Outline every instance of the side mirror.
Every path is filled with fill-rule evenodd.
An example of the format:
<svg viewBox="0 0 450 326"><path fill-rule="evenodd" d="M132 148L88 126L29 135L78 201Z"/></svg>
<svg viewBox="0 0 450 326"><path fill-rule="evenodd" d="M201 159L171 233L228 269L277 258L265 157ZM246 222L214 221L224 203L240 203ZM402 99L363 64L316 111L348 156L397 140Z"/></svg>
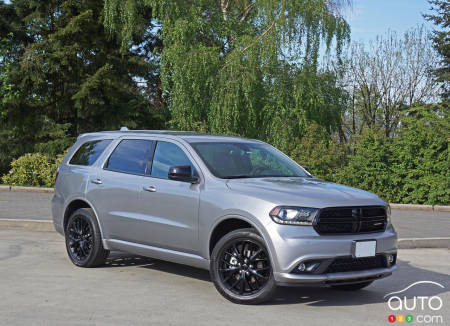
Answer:
<svg viewBox="0 0 450 326"><path fill-rule="evenodd" d="M192 176L192 171L191 166L173 166L169 168L168 177L171 180L180 181L184 182L197 183L200 179L196 176Z"/></svg>

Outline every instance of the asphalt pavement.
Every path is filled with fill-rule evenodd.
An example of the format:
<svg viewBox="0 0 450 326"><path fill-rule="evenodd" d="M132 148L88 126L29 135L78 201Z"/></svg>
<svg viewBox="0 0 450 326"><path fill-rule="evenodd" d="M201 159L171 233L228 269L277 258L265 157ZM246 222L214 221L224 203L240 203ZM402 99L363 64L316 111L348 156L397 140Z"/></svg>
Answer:
<svg viewBox="0 0 450 326"><path fill-rule="evenodd" d="M9 191L4 191L0 190L0 219L19 219L42 220L51 220L52 217L51 212L51 200L54 194L50 193L31 192Z"/></svg>
<svg viewBox="0 0 450 326"><path fill-rule="evenodd" d="M392 210L392 220L400 238L425 238L446 237L450 237L450 212L421 211L409 210ZM51 220L51 209L50 204L53 194L49 193L29 192L0 191L0 219L18 219L41 220Z"/></svg>
<svg viewBox="0 0 450 326"><path fill-rule="evenodd" d="M428 284L417 285L406 292L410 308L415 296L440 296L444 306L438 311L416 309L406 312L416 317L420 314L437 314L443 317L444 325L450 324L450 252L446 249L427 249L399 250L399 268L391 277L375 282L364 290L350 293L322 287L279 288L273 300L264 305L250 306L232 304L218 294L211 282L207 271L142 257L113 254L104 267L88 269L76 267L67 258L63 238L54 232L32 232L20 230L0 230L0 291L2 299L0 307L0 325L11 326L34 325L38 326L69 325L243 325L388 325L388 315L402 313L402 311L391 311L383 297L388 293L403 289L413 283L424 280L437 282L446 288Z"/></svg>

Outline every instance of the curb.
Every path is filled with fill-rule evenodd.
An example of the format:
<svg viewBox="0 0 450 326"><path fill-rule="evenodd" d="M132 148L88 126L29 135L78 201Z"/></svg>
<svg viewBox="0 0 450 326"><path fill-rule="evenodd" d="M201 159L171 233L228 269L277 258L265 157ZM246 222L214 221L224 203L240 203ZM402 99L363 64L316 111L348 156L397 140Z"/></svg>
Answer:
<svg viewBox="0 0 450 326"><path fill-rule="evenodd" d="M55 231L52 221L37 220L15 219L0 219L0 229L9 228L15 229L19 229L31 231Z"/></svg>
<svg viewBox="0 0 450 326"><path fill-rule="evenodd" d="M450 206L435 206L433 207L434 211L446 212L450 212Z"/></svg>
<svg viewBox="0 0 450 326"><path fill-rule="evenodd" d="M416 238L398 239L398 249L406 249L427 248L443 248L450 249L450 237L442 238Z"/></svg>
<svg viewBox="0 0 450 326"><path fill-rule="evenodd" d="M13 229L21 229L31 231L47 231L55 232L54 226L52 221L36 220L14 219L0 219L0 229L8 228ZM398 249L405 249L428 248L445 248L450 249L450 237L440 237L438 238L414 238L398 239Z"/></svg>
<svg viewBox="0 0 450 326"><path fill-rule="evenodd" d="M399 204L391 203L390 205L391 209L408 210L412 210L429 211L433 211L433 206L431 205L426 205L408 204Z"/></svg>
<svg viewBox="0 0 450 326"><path fill-rule="evenodd" d="M446 212L450 212L450 206L435 205L435 206L431 205L427 205L407 204L397 204L394 203L390 204L391 209L404 210L428 211Z"/></svg>
<svg viewBox="0 0 450 326"><path fill-rule="evenodd" d="M54 192L54 188L36 187L14 186L6 185L1 185L0 187L0 191L10 191L25 192L29 192L48 193L52 193Z"/></svg>

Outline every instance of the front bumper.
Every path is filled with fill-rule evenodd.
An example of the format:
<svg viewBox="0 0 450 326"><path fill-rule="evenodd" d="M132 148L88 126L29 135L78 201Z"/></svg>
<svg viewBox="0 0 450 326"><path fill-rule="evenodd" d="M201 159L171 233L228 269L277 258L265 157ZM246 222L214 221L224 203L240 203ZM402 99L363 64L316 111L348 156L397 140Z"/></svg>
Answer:
<svg viewBox="0 0 450 326"><path fill-rule="evenodd" d="M335 273L315 275L301 275L290 273L281 273L275 272L274 277L277 285L284 286L289 286L299 284L319 283L324 284L344 284L368 281L379 279L389 276L398 268L395 264L394 266L387 268L382 268L351 272Z"/></svg>
<svg viewBox="0 0 450 326"><path fill-rule="evenodd" d="M270 239L268 242L273 264L275 282L279 285L292 285L299 284L320 283L324 284L361 282L378 279L389 276L396 269L396 265L387 265L382 268L369 268L365 270L327 273L326 272L318 274L312 273L296 273L295 270L298 265L303 262L332 260L337 258L348 257L352 257L352 247L353 241L370 240L377 240L376 251L377 255L397 254L397 234L393 228L389 227L383 232L363 234L339 235L319 235L312 227L302 226L281 225L274 223L270 223L266 225L267 235Z"/></svg>

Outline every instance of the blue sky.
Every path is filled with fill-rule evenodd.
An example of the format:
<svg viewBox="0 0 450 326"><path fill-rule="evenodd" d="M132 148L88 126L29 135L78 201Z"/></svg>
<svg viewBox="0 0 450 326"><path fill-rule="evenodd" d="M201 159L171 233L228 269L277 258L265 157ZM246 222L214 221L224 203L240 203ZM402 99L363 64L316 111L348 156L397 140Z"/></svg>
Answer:
<svg viewBox="0 0 450 326"><path fill-rule="evenodd" d="M433 28L432 24L425 21L422 16L422 13L429 13L430 4L425 0L354 0L352 7L346 11L345 16L351 27L352 32L351 36L353 41L361 41L365 42L376 37L376 35L385 34L389 29L400 34L404 33L405 31L418 25L425 24L429 29Z"/></svg>

